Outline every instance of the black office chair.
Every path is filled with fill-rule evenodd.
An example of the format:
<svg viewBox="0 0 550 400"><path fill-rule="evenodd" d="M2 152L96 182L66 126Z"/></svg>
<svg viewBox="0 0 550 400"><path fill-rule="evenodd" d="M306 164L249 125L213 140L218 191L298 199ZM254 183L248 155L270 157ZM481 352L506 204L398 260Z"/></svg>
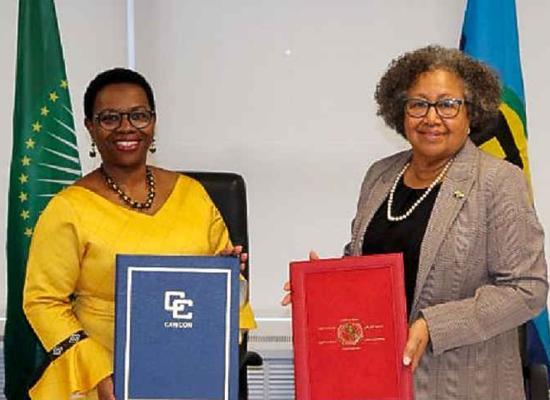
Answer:
<svg viewBox="0 0 550 400"><path fill-rule="evenodd" d="M528 352L527 345L530 334L529 330L533 327L528 327L529 321L519 327L518 330L520 342L520 351L523 367L524 384L527 400L550 400L549 389L550 391L547 366L543 363L531 362L528 361Z"/></svg>
<svg viewBox="0 0 550 400"><path fill-rule="evenodd" d="M243 246L243 251L248 253L248 239L247 210L246 189L244 179L240 175L233 173L213 172L182 171L182 173L195 179L201 183L222 215L228 229L232 243ZM240 400L246 400L248 396L247 373L247 366L258 366L262 365L262 360L261 356L254 352L248 352L247 347L248 335L244 334L240 347L239 396ZM249 257L242 273L245 278L249 280Z"/></svg>

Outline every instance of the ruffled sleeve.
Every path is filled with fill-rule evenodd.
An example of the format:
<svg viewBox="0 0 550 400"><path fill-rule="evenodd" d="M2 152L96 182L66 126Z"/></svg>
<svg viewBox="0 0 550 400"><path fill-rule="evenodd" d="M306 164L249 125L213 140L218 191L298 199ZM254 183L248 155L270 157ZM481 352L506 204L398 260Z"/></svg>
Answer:
<svg viewBox="0 0 550 400"><path fill-rule="evenodd" d="M257 326L253 312L249 302L247 301L240 307L239 324L239 328L246 330L255 329ZM242 281L246 278L241 277Z"/></svg>
<svg viewBox="0 0 550 400"><path fill-rule="evenodd" d="M26 316L45 349L49 352L57 345L76 332L84 329L73 312L71 297L74 293L80 274L80 263L84 253L84 247L80 239L78 218L68 201L57 195L50 202L39 219L34 232L29 252L23 305ZM64 399L75 393L84 393L94 388L100 380L112 373L112 353L92 338L88 337L72 346L53 361L46 369L38 381L29 392L32 398L41 400Z"/></svg>
<svg viewBox="0 0 550 400"><path fill-rule="evenodd" d="M37 383L33 386L29 392L32 399L46 400L57 399L69 399L71 395L78 393L84 394L94 389L97 385L99 381L112 373L112 354L104 347L90 338L86 338L66 351L58 358L49 365Z"/></svg>

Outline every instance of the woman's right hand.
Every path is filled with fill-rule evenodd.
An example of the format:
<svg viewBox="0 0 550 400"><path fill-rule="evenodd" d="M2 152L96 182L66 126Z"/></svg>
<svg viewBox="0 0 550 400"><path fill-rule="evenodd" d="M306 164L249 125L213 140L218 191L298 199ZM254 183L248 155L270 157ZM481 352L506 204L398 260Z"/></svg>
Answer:
<svg viewBox="0 0 550 400"><path fill-rule="evenodd" d="M283 286L284 291L288 292L283 298L280 303L284 306L286 306L290 304L292 300L291 299L291 292L290 294L291 289L290 285L290 281L286 281L288 282L285 282L284 287ZM318 254L314 251L313 250L309 252L309 261L318 260L319 258Z"/></svg>
<svg viewBox="0 0 550 400"><path fill-rule="evenodd" d="M114 393L114 388L112 376L110 375L102 380L98 383L97 388L98 400L115 400Z"/></svg>

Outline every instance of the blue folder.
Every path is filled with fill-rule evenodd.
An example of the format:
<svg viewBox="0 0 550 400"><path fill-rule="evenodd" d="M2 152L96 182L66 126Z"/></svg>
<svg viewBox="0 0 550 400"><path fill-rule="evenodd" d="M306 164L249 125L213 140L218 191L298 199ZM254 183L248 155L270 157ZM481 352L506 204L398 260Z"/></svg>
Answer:
<svg viewBox="0 0 550 400"><path fill-rule="evenodd" d="M152 256L118 255L116 263L115 358L115 397L119 400L172 399L213 399L236 400L238 396L238 356L239 260L234 257Z"/></svg>

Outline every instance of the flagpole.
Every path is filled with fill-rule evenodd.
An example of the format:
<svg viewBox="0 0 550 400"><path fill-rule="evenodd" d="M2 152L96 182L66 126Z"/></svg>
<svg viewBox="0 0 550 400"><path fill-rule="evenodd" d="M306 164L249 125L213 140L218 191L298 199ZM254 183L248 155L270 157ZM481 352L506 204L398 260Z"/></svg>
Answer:
<svg viewBox="0 0 550 400"><path fill-rule="evenodd" d="M126 0L126 9L127 43L127 64L128 68L135 70L135 5L134 0Z"/></svg>

